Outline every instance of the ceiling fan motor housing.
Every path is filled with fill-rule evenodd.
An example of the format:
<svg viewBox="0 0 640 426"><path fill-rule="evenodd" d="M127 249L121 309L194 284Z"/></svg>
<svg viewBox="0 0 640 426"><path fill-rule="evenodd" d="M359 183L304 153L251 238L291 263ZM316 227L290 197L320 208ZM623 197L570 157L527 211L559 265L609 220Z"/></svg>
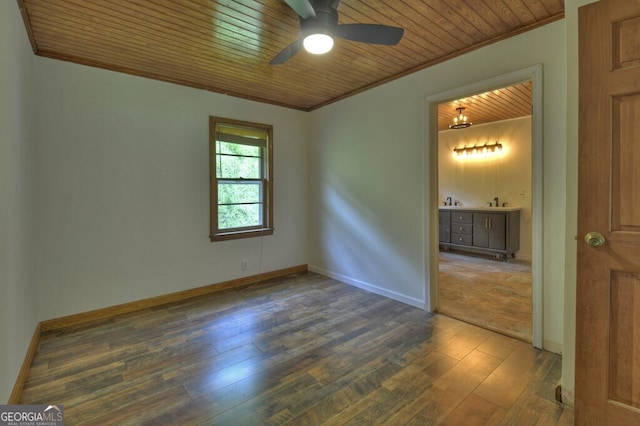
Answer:
<svg viewBox="0 0 640 426"><path fill-rule="evenodd" d="M300 18L301 35L303 38L311 34L316 34L320 33L335 37L335 29L338 24L338 14L337 10L332 8L327 4L323 4L314 6L316 15L315 17L305 18Z"/></svg>

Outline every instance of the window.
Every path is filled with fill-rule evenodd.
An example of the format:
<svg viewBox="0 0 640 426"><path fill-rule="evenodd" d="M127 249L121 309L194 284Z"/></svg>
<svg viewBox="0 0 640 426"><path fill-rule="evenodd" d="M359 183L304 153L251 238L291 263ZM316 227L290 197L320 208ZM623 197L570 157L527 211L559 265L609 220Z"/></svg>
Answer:
<svg viewBox="0 0 640 426"><path fill-rule="evenodd" d="M272 235L273 229L272 126L214 117L210 117L210 241L226 240L265 235Z"/></svg>

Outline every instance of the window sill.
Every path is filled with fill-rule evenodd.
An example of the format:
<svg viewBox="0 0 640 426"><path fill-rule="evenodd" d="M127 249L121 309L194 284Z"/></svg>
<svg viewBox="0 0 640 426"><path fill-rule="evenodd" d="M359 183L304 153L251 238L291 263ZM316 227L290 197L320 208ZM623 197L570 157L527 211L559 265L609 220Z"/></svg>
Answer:
<svg viewBox="0 0 640 426"><path fill-rule="evenodd" d="M223 241L248 238L265 236L273 234L274 230L273 228L261 228L257 229L245 230L226 232L222 232L214 235L210 235L210 242Z"/></svg>

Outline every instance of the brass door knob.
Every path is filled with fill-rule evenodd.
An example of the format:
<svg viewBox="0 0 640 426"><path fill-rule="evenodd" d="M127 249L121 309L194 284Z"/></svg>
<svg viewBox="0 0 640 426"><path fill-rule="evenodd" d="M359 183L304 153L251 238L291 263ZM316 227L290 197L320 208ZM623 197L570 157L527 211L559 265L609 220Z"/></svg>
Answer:
<svg viewBox="0 0 640 426"><path fill-rule="evenodd" d="M584 239L587 245L591 247L599 247L605 244L605 237L601 234L597 232L590 232L585 235Z"/></svg>

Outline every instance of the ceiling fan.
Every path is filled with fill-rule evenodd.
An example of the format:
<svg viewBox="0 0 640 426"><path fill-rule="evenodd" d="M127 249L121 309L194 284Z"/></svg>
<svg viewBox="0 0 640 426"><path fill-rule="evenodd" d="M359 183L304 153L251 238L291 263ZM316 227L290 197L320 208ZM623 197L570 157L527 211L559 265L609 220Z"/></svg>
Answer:
<svg viewBox="0 0 640 426"><path fill-rule="evenodd" d="M338 10L339 0L284 0L299 16L300 24L300 37L275 56L269 63L273 65L283 64L290 59L303 47L311 53L320 54L328 52L333 46L333 38L337 37L349 40L371 44L394 45L400 41L404 32L402 28L373 24L338 24Z"/></svg>

